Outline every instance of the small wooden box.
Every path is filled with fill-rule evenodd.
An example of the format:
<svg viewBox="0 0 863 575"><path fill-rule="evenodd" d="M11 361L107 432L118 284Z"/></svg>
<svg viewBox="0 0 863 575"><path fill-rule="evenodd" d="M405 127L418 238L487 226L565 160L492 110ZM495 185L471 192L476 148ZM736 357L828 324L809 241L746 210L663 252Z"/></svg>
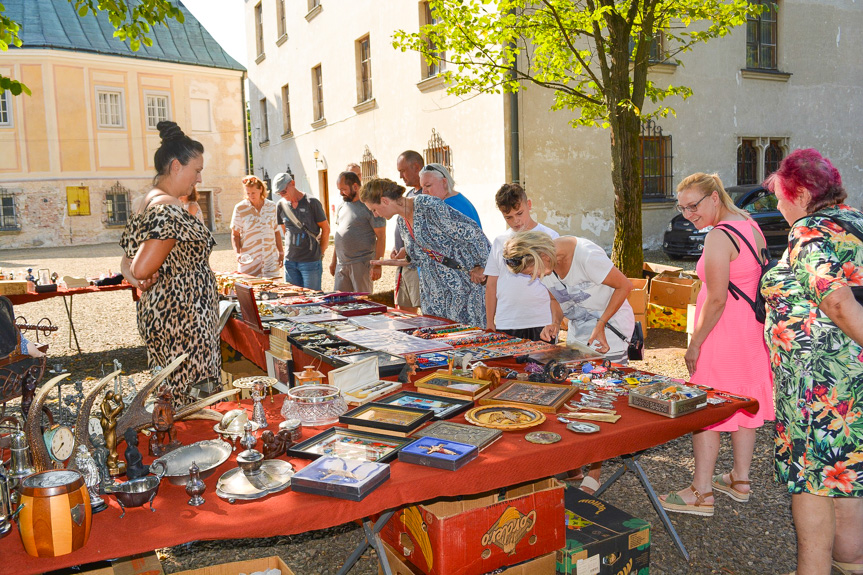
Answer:
<svg viewBox="0 0 863 575"><path fill-rule="evenodd" d="M27 293L27 281L23 280L0 280L0 295L22 295Z"/></svg>

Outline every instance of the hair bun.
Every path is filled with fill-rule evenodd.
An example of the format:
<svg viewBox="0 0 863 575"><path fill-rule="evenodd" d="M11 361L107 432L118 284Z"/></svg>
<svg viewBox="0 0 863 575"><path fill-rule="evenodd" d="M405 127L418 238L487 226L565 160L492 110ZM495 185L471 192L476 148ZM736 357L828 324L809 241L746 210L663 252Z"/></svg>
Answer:
<svg viewBox="0 0 863 575"><path fill-rule="evenodd" d="M157 124L157 128L159 131L162 142L165 142L179 140L186 138L186 136L177 123L170 121L162 121Z"/></svg>

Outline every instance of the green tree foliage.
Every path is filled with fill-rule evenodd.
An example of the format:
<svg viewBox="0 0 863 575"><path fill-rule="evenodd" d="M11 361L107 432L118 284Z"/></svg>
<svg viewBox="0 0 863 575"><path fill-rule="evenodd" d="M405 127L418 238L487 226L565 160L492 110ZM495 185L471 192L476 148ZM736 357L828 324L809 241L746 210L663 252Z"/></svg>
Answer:
<svg viewBox="0 0 863 575"><path fill-rule="evenodd" d="M110 22L115 27L114 37L123 42L127 42L131 51L138 51L141 45L152 46L152 40L149 35L152 27L158 24L167 25L167 19L172 18L183 24L184 16L181 10L170 0L68 0L75 8L80 17L85 17L89 14L96 16L99 11L107 12ZM10 45L22 48L22 41L18 35L20 25L5 15L5 7L0 3L0 50L6 51ZM14 96L22 93L31 94L30 90L23 84L11 78L0 75L0 95L8 88Z"/></svg>
<svg viewBox="0 0 863 575"><path fill-rule="evenodd" d="M640 277L642 261L641 181L638 140L642 120L675 112L663 102L674 95L685 99L693 92L686 86L659 87L648 78L648 68L662 61L681 64L677 57L699 43L727 35L733 27L745 23L748 15L760 12L746 0L431 0L430 7L434 22L421 26L419 32L396 31L392 42L397 49L421 52L429 63L444 60L447 68L443 73L450 94L517 92L532 85L554 91L552 110L570 110L579 112L571 125L611 128L612 181L614 190L615 238L611 259L629 277Z"/></svg>

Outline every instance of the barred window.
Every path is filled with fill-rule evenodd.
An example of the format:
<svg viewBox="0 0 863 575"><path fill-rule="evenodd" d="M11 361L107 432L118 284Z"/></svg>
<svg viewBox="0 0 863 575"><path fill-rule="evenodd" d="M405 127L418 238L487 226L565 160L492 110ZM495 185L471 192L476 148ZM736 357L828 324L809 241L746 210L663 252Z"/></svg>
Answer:
<svg viewBox="0 0 863 575"><path fill-rule="evenodd" d="M777 10L777 3L772 0L749 0L753 4L764 6L762 13L755 17L749 17L747 21L746 34L746 67L754 69L768 69L773 70L777 69L777 39L778 33Z"/></svg>
<svg viewBox="0 0 863 575"><path fill-rule="evenodd" d="M124 225L128 222L128 218L130 209L130 192L118 182L106 192L105 199L106 225L113 226Z"/></svg>
<svg viewBox="0 0 863 575"><path fill-rule="evenodd" d="M742 139L737 151L737 185L749 185L758 183L758 150L755 139Z"/></svg>
<svg viewBox="0 0 863 575"><path fill-rule="evenodd" d="M370 180L378 177L378 172L377 161L372 154L368 146L365 147L361 163L361 180L363 184Z"/></svg>
<svg viewBox="0 0 863 575"><path fill-rule="evenodd" d="M438 133L432 128L432 135L428 143L428 146L423 153L426 164L433 163L438 163L445 166L452 176L454 175L453 164L453 156L452 151L449 145L445 143Z"/></svg>
<svg viewBox="0 0 863 575"><path fill-rule="evenodd" d="M121 90L109 90L99 89L97 93L98 119L99 127L106 128L124 128L123 94Z"/></svg>
<svg viewBox="0 0 863 575"><path fill-rule="evenodd" d="M784 151L779 140L770 140L769 145L765 148L764 155L764 176L765 178L774 172L778 170L782 160L784 157Z"/></svg>
<svg viewBox="0 0 863 575"><path fill-rule="evenodd" d="M651 120L642 123L639 141L643 199L663 199L671 197L673 192L672 183L672 136L663 134L661 127Z"/></svg>
<svg viewBox="0 0 863 575"><path fill-rule="evenodd" d="M11 231L20 230L20 225L17 219L17 208L14 195L4 188L0 188L0 231Z"/></svg>

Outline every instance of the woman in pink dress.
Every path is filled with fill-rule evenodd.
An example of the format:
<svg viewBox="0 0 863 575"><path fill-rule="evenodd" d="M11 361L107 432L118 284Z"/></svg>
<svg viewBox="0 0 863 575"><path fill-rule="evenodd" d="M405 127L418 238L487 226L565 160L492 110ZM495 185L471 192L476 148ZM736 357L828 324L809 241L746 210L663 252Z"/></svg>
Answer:
<svg viewBox="0 0 863 575"><path fill-rule="evenodd" d="M716 174L696 173L683 180L678 187L678 209L698 230L717 225L706 235L703 254L695 268L704 285L697 298L694 332L685 359L692 383L708 386L731 393L756 398L760 408L755 415L742 410L727 419L693 434L695 470L691 485L683 490L660 497L662 506L668 511L712 517L714 511L714 492L719 491L739 502L747 502L750 496L749 475L757 428L774 418L772 379L767 350L763 335L764 326L756 320L753 308L744 298L735 298L729 291L729 285L734 284L754 302L761 274L760 263L735 230L760 254L766 242L758 226L745 211L735 206ZM720 445L720 432L731 432L733 452L733 468L726 473L713 476Z"/></svg>

